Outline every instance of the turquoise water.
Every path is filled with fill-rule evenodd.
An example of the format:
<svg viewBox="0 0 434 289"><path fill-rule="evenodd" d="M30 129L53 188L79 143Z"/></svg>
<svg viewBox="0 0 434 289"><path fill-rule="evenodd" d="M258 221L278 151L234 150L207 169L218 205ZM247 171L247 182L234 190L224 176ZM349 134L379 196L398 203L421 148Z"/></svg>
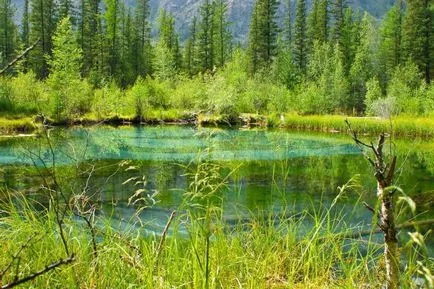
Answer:
<svg viewBox="0 0 434 289"><path fill-rule="evenodd" d="M227 181L227 186L218 193L225 218L230 222L248 217L252 214L278 214L284 210L289 214L296 214L302 211L327 208L338 193L338 188L357 175L360 187L345 194L335 207L336 214L344 214L349 224L365 226L371 223L371 214L358 201L366 201L371 204L375 204L375 182L372 170L357 148L353 145L350 136L342 135L256 130L197 128L185 126L129 127L116 128L101 126L89 128L56 129L49 132L54 159L45 137L12 138L0 140L0 186L23 191L43 201L45 193L40 189L43 177L50 184L49 172L55 167L57 177L67 193L80 192L85 188L98 207L99 214L109 216L125 225L136 218L137 205L128 204L131 196L139 189L143 189L148 208L142 211L138 218L147 223L150 231L161 231L171 211L178 208L185 198L184 192L188 190L192 179L188 174L201 159L217 165L222 177L231 174ZM428 141L395 141L400 167L397 184L418 203L418 212L423 216L433 216L434 168L434 154ZM145 184L134 185L137 180L146 180ZM133 177L135 181L125 182Z"/></svg>

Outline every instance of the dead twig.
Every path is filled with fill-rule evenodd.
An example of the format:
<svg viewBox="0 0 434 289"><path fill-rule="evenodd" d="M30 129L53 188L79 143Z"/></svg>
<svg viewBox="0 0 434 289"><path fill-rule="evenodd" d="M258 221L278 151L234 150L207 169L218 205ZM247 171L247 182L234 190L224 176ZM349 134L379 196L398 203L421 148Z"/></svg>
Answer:
<svg viewBox="0 0 434 289"><path fill-rule="evenodd" d="M32 280L38 277L39 276L44 274L60 266L72 263L75 259L74 253L68 257L69 258L59 260L46 266L45 268L36 272L30 274L20 279L15 280L12 282L0 287L1 289L5 289L12 288L19 285Z"/></svg>
<svg viewBox="0 0 434 289"><path fill-rule="evenodd" d="M159 245L157 249L156 258L158 263L158 261L159 257L162 251L167 234L171 224L176 214L176 211L173 211L170 216L168 222L167 222L162 234Z"/></svg>

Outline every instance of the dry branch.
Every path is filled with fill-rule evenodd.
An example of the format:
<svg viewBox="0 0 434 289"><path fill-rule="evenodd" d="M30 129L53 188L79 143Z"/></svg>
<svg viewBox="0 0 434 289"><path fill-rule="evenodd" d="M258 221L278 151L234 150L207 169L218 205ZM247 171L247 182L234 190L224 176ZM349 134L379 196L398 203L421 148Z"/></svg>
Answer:
<svg viewBox="0 0 434 289"><path fill-rule="evenodd" d="M72 263L75 259L74 254L73 254L68 257L69 258L59 260L59 261L52 263L48 265L43 269L39 271L30 274L25 277L22 278L14 281L1 287L1 289L13 288L14 287L37 278L37 277L46 273L60 266Z"/></svg>

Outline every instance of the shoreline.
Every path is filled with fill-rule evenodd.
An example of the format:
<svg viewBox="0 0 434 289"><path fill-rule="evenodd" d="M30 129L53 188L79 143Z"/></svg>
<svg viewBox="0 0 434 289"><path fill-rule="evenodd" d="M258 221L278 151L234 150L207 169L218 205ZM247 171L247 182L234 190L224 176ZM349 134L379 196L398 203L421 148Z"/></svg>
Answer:
<svg viewBox="0 0 434 289"><path fill-rule="evenodd" d="M238 128L258 128L335 133L340 134L348 132L345 118L349 120L354 130L367 135L374 135L384 132L388 133L392 130L394 136L430 138L434 138L434 118L421 118L397 117L391 120L369 117L357 117L337 115L309 115L305 116L293 114L274 114L270 115L242 114L237 117L227 117L220 115L197 113L177 113L177 117L167 116L157 117L154 112L153 116L140 118L117 116L101 119L94 116L86 116L68 120L56 121L48 119L43 120L38 116L28 117L0 117L0 137L19 137L25 135L36 135L41 129L42 123L54 127L62 127L66 128L78 126L91 126L101 124L117 127L122 126L171 125L187 125L203 127Z"/></svg>

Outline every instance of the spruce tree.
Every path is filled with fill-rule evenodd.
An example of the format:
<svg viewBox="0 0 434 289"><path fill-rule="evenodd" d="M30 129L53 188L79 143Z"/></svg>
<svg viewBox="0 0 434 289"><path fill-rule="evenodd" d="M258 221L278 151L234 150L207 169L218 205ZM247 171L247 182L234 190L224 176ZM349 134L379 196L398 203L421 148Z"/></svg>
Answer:
<svg viewBox="0 0 434 289"><path fill-rule="evenodd" d="M153 64L155 68L155 74L157 78L165 80L173 78L180 69L181 61L178 36L175 31L175 20L172 14L161 8L159 19L159 40L156 49L156 55Z"/></svg>
<svg viewBox="0 0 434 289"><path fill-rule="evenodd" d="M359 113L364 112L364 100L366 92L366 82L375 76L376 76L378 68L376 57L376 52L378 49L378 44L377 33L375 25L375 19L365 11L362 21L360 32L360 41L356 51L355 57L350 70L350 77L352 84L352 93L347 105L355 109Z"/></svg>
<svg viewBox="0 0 434 289"><path fill-rule="evenodd" d="M79 43L83 53L84 57L86 60L83 66L82 71L85 76L93 73L96 75L100 75L104 74L103 64L104 62L103 58L104 46L103 34L101 21L100 6L100 0L80 0L78 27Z"/></svg>
<svg viewBox="0 0 434 289"><path fill-rule="evenodd" d="M254 73L259 69L270 65L272 61L276 56L278 51L277 46L277 36L279 32L279 28L276 22L276 15L279 2L276 0L257 0L254 7L251 19L249 35L249 41L248 54L250 71Z"/></svg>
<svg viewBox="0 0 434 289"><path fill-rule="evenodd" d="M191 76L195 75L198 71L198 61L197 50L198 52L197 43L197 19L198 18L194 17L190 26L189 37L186 42L184 50L184 68L190 77Z"/></svg>
<svg viewBox="0 0 434 289"><path fill-rule="evenodd" d="M411 1L407 1L407 11L403 26L403 44L406 57L415 63L423 73L426 82L429 83L431 76L431 67L433 64L434 57L433 52L433 39L434 31L432 5L430 0L413 0Z"/></svg>
<svg viewBox="0 0 434 289"><path fill-rule="evenodd" d="M151 65L151 29L149 20L150 14L150 7L149 0L138 0L136 8L136 13L135 22L137 35L136 37L137 41L136 66L136 74L142 76L150 75L152 70Z"/></svg>
<svg viewBox="0 0 434 289"><path fill-rule="evenodd" d="M213 21L214 29L213 41L214 45L214 62L217 66L222 67L225 63L229 57L231 44L231 34L229 30L229 23L227 18L228 6L227 0L214 0L214 17Z"/></svg>
<svg viewBox="0 0 434 289"><path fill-rule="evenodd" d="M404 14L403 4L402 0L398 0L395 4L387 13L385 17L382 22L380 29L380 47L379 52L381 63L382 61L383 72L387 78L389 78L397 65L399 65L402 61L402 29Z"/></svg>
<svg viewBox="0 0 434 289"><path fill-rule="evenodd" d="M205 0L200 8L200 18L198 38L198 43L199 55L201 67L202 72L208 71L212 71L214 67L214 30L213 16L215 7L209 0Z"/></svg>
<svg viewBox="0 0 434 289"><path fill-rule="evenodd" d="M345 25L345 11L347 7L347 5L346 0L336 0L333 6L332 11L333 16L332 37L332 41L335 43L339 43L341 46L341 40L343 36L343 32Z"/></svg>
<svg viewBox="0 0 434 289"><path fill-rule="evenodd" d="M320 42L324 42L328 41L329 35L329 17L330 19L329 12L329 0L320 0L318 12L317 28L319 31L318 35L318 39Z"/></svg>
<svg viewBox="0 0 434 289"><path fill-rule="evenodd" d="M52 37L56 24L56 11L57 9L55 0L31 0L31 5L30 24L31 28L30 33L30 42L32 43L39 39L38 45L30 52L29 61L30 66L39 78L45 78L48 74L48 66L46 60L51 54L52 42Z"/></svg>
<svg viewBox="0 0 434 289"><path fill-rule="evenodd" d="M119 61L119 21L120 5L119 0L105 0L106 11L104 15L106 30L106 37L108 48L108 61L109 71L112 76L116 75L118 71Z"/></svg>
<svg viewBox="0 0 434 289"><path fill-rule="evenodd" d="M30 30L29 21L29 0L25 0L24 3L22 23L21 39L23 44L25 48L29 47L30 43L29 34Z"/></svg>
<svg viewBox="0 0 434 289"><path fill-rule="evenodd" d="M292 30L292 2L291 0L287 0L286 7L286 11L285 15L284 24L285 26L283 30L284 34L284 37L283 37L285 41L287 46L290 47L292 46L292 37L293 39Z"/></svg>
<svg viewBox="0 0 434 289"><path fill-rule="evenodd" d="M304 74L306 70L307 58L306 28L306 0L298 0L297 3L296 16L294 28L294 59L297 66Z"/></svg>
<svg viewBox="0 0 434 289"><path fill-rule="evenodd" d="M247 53L248 61L248 70L250 74L254 74L260 67L260 59L259 52L260 54L259 47L260 37L259 12L259 6L257 2L255 6L254 6L251 18L249 30L248 43Z"/></svg>
<svg viewBox="0 0 434 289"><path fill-rule="evenodd" d="M1 67L5 66L13 57L15 53L17 46L17 30L13 20L14 11L10 0L0 0L0 61Z"/></svg>

